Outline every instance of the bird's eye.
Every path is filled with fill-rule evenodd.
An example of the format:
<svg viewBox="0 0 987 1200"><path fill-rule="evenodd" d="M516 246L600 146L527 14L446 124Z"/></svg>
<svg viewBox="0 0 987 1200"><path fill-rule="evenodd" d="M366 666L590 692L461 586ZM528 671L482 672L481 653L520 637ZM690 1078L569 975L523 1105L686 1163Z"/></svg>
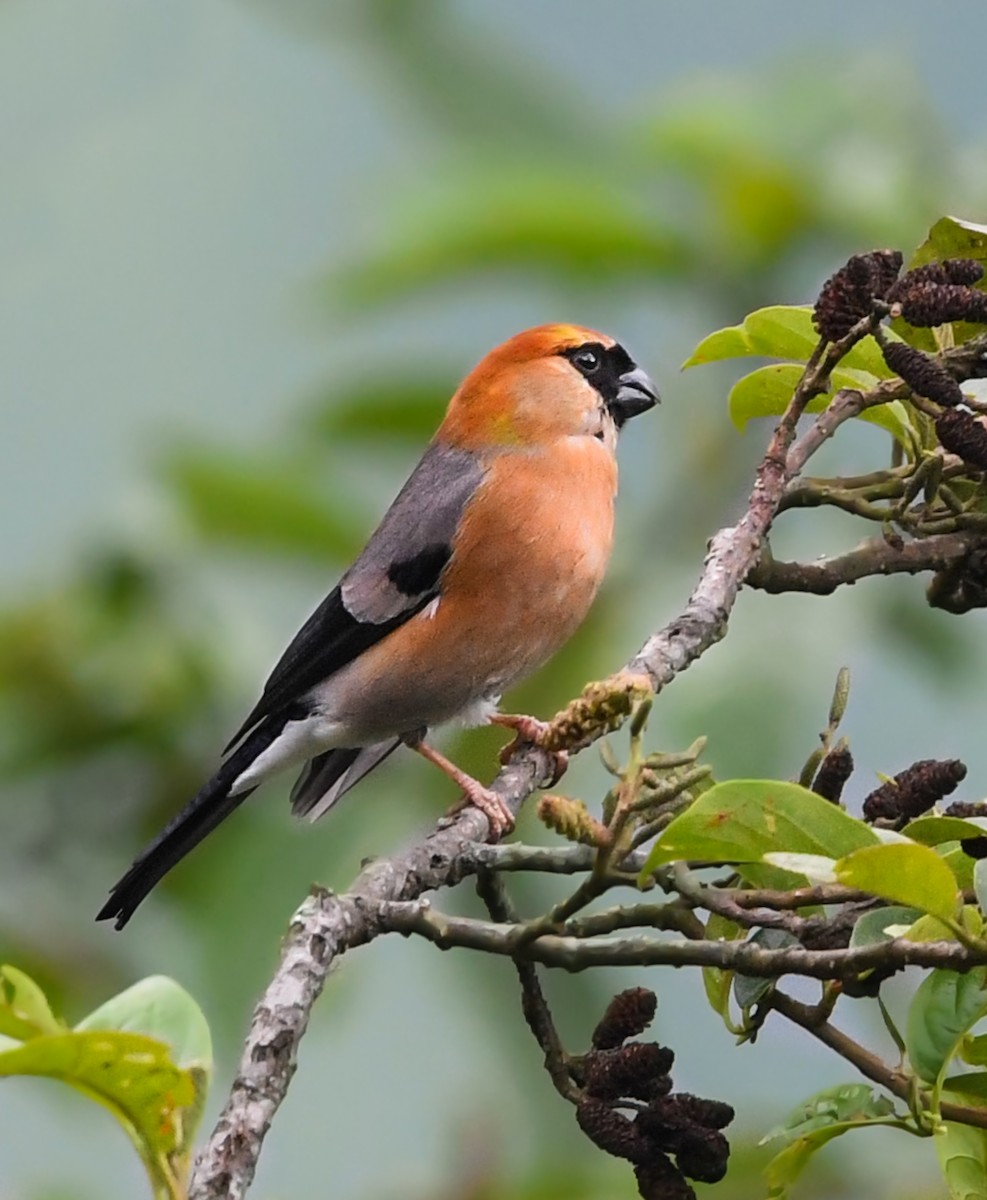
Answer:
<svg viewBox="0 0 987 1200"><path fill-rule="evenodd" d="M585 348L577 351L573 356L573 361L580 371L587 375L593 373L598 370L601 364L601 358L598 352L592 349Z"/></svg>

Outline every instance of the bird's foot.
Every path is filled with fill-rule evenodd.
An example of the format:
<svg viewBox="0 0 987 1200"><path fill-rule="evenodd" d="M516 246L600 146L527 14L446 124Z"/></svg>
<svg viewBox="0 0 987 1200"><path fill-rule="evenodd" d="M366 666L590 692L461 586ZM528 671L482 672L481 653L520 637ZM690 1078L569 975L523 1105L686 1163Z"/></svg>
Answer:
<svg viewBox="0 0 987 1200"><path fill-rule="evenodd" d="M512 831L515 825L514 814L500 796L460 769L427 743L421 740L411 747L439 768L463 790L464 795L446 814L439 825L448 825L462 809L471 805L479 809L487 818L490 828L489 840L496 841Z"/></svg>
<svg viewBox="0 0 987 1200"><path fill-rule="evenodd" d="M545 750L541 742L551 727L549 723L528 715L518 714L504 714L496 713L490 719L491 723L514 730L515 736L513 740L501 749L499 757L502 765L506 765L514 754L525 744L530 744ZM559 750L546 750L553 758L553 771L548 786L554 786L561 778L568 766L568 752Z"/></svg>
<svg viewBox="0 0 987 1200"><path fill-rule="evenodd" d="M465 808L472 806L478 808L487 818L490 828L489 840L494 842L510 833L515 828L515 818L512 811L497 793L469 777L469 784L460 781L464 789L464 795L447 812L440 823L442 826L450 824Z"/></svg>

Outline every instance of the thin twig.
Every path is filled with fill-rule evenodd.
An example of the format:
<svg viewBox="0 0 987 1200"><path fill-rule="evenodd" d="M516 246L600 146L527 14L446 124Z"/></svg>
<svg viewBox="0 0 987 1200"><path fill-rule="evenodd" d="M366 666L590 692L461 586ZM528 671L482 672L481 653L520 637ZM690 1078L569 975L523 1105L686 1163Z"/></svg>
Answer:
<svg viewBox="0 0 987 1200"><path fill-rule="evenodd" d="M775 989L767 1002L772 1009L798 1025L849 1062L864 1076L906 1102L912 1099L913 1080L903 1072L892 1069L879 1058L826 1020L819 1020L816 1010ZM969 1107L943 1101L939 1107L940 1116L945 1120L987 1129L987 1109Z"/></svg>
<svg viewBox="0 0 987 1200"><path fill-rule="evenodd" d="M567 1056L558 1034L534 964L515 959L515 967L521 987L522 1011L528 1026L543 1052L546 1069L558 1093L575 1104L581 1094L569 1070ZM502 878L488 871L482 871L477 878L477 892L495 922L517 922L517 915L507 895Z"/></svg>

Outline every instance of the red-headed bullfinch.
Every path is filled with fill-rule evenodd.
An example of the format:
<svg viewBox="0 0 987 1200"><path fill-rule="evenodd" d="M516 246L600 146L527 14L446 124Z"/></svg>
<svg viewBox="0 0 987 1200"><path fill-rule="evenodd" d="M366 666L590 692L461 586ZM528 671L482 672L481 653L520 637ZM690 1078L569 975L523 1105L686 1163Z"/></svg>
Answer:
<svg viewBox="0 0 987 1200"><path fill-rule="evenodd" d="M267 778L286 767L304 766L291 794L293 812L316 819L403 742L442 768L487 816L494 836L512 828L513 818L497 795L452 765L423 740L430 727L455 720L468 724L502 723L530 736L538 722L497 713L500 694L546 661L582 623L602 580L611 548L617 473L615 447L620 426L658 401L654 385L621 345L589 328L550 324L522 332L488 354L460 385L431 444L360 555L290 643L215 774L118 881L97 919L114 919L120 929L154 885Z"/></svg>

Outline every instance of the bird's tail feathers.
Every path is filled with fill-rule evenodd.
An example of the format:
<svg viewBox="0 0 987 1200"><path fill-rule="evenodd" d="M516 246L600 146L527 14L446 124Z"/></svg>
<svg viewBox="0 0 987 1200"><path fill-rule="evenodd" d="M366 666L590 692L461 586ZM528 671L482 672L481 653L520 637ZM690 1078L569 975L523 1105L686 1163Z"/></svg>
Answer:
<svg viewBox="0 0 987 1200"><path fill-rule="evenodd" d="M256 788L250 787L231 795L234 782L281 733L283 722L269 721L258 727L224 762L214 775L141 853L130 868L111 890L109 898L97 915L97 920L114 920L116 929L122 929L151 889L210 832L238 807Z"/></svg>
<svg viewBox="0 0 987 1200"><path fill-rule="evenodd" d="M342 748L329 750L312 759L306 766L293 787L291 794L292 812L313 822L323 815L347 792L394 751L400 743L400 738L394 738L362 748Z"/></svg>

